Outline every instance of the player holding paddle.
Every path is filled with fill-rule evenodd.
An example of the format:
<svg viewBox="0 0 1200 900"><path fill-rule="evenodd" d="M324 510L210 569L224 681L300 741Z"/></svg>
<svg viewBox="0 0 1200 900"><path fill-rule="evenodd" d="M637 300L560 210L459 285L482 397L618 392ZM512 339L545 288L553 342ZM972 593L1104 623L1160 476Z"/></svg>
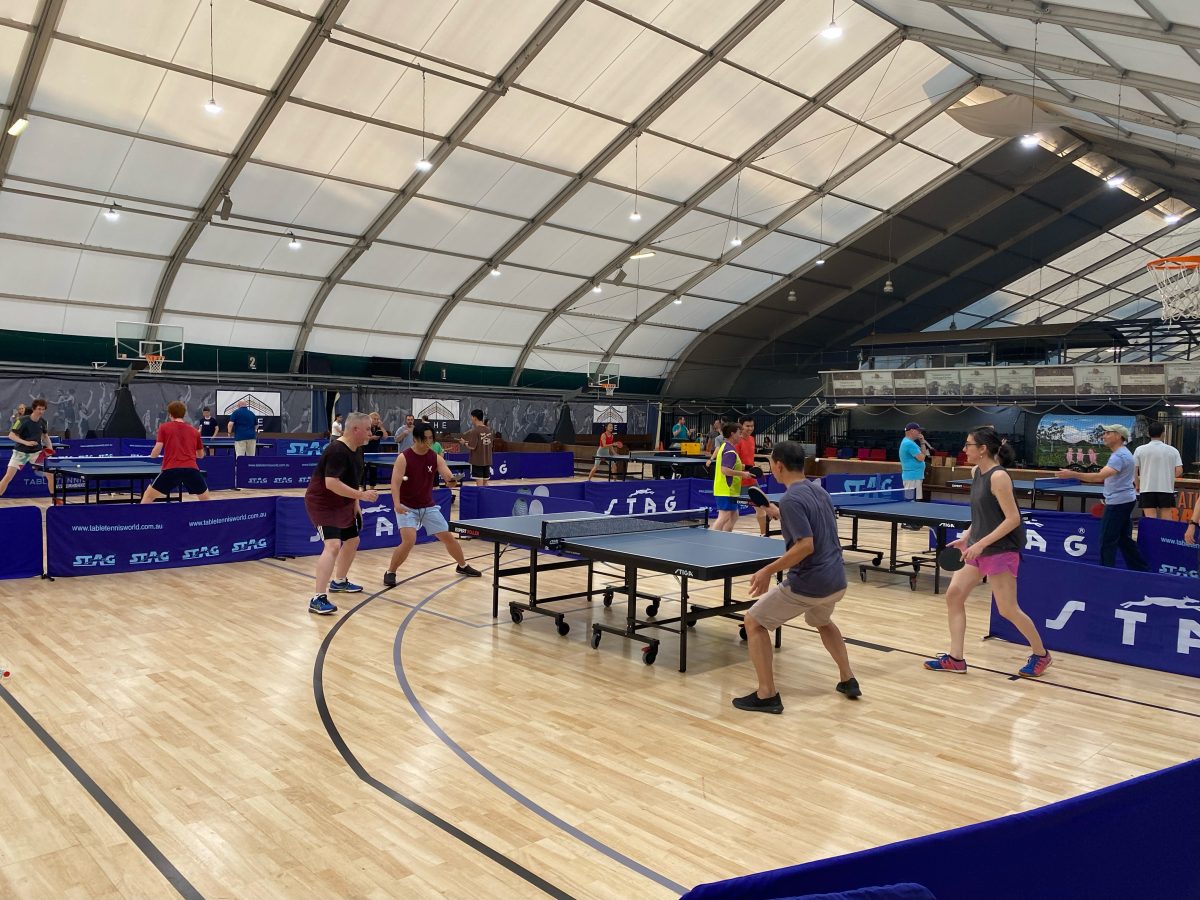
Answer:
<svg viewBox="0 0 1200 900"><path fill-rule="evenodd" d="M972 591L987 576L998 611L1016 627L1029 643L1032 653L1018 674L1024 677L1040 677L1052 662L1034 623L1017 603L1017 577L1024 534L1020 513L1013 494L1012 480L1005 468L1014 461L1014 452L991 426L983 426L968 433L964 446L967 462L974 467L970 491L971 525L949 548L960 551L964 565L955 571L946 596L950 635L950 651L924 663L926 669L964 674L967 670L964 654L966 623L965 602ZM941 562L946 569L954 566Z"/></svg>

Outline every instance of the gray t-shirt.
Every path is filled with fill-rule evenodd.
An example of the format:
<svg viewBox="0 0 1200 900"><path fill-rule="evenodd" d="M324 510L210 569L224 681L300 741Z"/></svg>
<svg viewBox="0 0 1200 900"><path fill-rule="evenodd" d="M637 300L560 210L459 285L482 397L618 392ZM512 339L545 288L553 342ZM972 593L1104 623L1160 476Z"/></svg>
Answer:
<svg viewBox="0 0 1200 900"><path fill-rule="evenodd" d="M1106 466L1114 469L1116 473L1104 479L1103 488L1105 503L1110 504L1130 503L1136 501L1136 493L1133 486L1135 465L1133 455L1126 446L1122 446L1111 454Z"/></svg>
<svg viewBox="0 0 1200 900"><path fill-rule="evenodd" d="M824 489L813 482L799 481L790 485L779 503L781 530L789 549L797 540L812 537L814 546L813 552L787 573L787 585L794 593L808 597L825 597L847 588L842 549L838 533L836 515L831 499Z"/></svg>

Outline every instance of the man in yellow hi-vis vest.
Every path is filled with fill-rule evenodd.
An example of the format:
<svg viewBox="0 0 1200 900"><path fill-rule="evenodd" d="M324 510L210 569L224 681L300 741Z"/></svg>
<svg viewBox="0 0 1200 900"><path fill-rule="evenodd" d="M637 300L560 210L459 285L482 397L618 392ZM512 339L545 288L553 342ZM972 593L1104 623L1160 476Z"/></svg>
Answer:
<svg viewBox="0 0 1200 900"><path fill-rule="evenodd" d="M718 515L713 528L717 530L732 531L738 519L738 508L741 491L741 479L738 475L744 468L731 439L741 431L740 425L731 422L722 426L722 439L713 455L713 465L714 475L713 486Z"/></svg>

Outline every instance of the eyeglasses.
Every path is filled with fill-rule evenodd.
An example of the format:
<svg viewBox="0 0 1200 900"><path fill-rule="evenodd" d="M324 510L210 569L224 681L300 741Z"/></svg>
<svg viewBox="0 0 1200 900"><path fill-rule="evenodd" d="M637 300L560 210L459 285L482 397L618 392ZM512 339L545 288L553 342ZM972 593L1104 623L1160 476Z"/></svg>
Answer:
<svg viewBox="0 0 1200 900"><path fill-rule="evenodd" d="M980 446L977 443L973 442L965 442L963 447L976 447Z"/></svg>

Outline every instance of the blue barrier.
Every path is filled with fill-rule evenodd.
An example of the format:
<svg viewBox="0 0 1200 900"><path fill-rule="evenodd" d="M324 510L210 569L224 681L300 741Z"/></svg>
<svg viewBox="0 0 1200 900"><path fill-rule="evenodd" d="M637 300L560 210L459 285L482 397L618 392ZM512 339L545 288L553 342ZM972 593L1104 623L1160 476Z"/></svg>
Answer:
<svg viewBox="0 0 1200 900"><path fill-rule="evenodd" d="M520 477L527 479L544 478L573 477L574 473L574 454L570 452L549 452L543 453L527 452L513 455L519 457Z"/></svg>
<svg viewBox="0 0 1200 900"><path fill-rule="evenodd" d="M116 455L125 456L148 456L155 445L156 441L154 437L146 438L123 438L119 439L120 449Z"/></svg>
<svg viewBox="0 0 1200 900"><path fill-rule="evenodd" d="M1169 520L1142 517L1138 525L1137 544L1153 573L1197 578L1200 567L1200 546L1186 543L1183 538L1188 523Z"/></svg>
<svg viewBox="0 0 1200 900"><path fill-rule="evenodd" d="M493 453L490 480L506 480L519 479L523 477L523 461L526 456L542 455L540 454L508 453ZM445 458L449 461L470 461L467 453L446 453Z"/></svg>
<svg viewBox="0 0 1200 900"><path fill-rule="evenodd" d="M258 457L243 457L236 458L236 483L238 487L263 489L268 488L288 488L307 487L317 462L317 457L305 456L290 459L282 456Z"/></svg>
<svg viewBox="0 0 1200 900"><path fill-rule="evenodd" d="M850 890L863 886L917 881L939 898L971 898L975 900L1001 900L1033 894L1071 898L1200 897L1200 867L1195 863L1196 837L1200 830L1200 759L1033 810L898 843L787 868L698 886L683 896L687 900L760 900Z"/></svg>
<svg viewBox="0 0 1200 900"><path fill-rule="evenodd" d="M1022 566L1025 559L1035 556L1045 558L1099 564L1100 520L1090 514L1037 510L1029 512L1029 516L1025 521L1025 543L1022 555ZM962 533L955 529L947 529L947 540L956 540ZM932 531L930 537L930 549L937 548Z"/></svg>
<svg viewBox="0 0 1200 900"><path fill-rule="evenodd" d="M692 509L692 487L696 479L662 479L630 482L589 482L584 485L583 499L594 506L595 511L612 515L626 515Z"/></svg>
<svg viewBox="0 0 1200 900"><path fill-rule="evenodd" d="M1026 555L1022 560L1018 583L1018 600L1023 610L1033 619L1049 649L1184 675L1200 676L1200 601L1188 595L1197 593L1190 583L1174 576L1124 570ZM1015 643L1025 643L1019 632L993 609L990 620L990 634Z"/></svg>
<svg viewBox="0 0 1200 900"><path fill-rule="evenodd" d="M552 496L544 485L539 487L504 489L488 487L470 490L469 498L460 497L465 519L469 517L464 513L469 503L472 508L471 518L477 518L567 512L595 512L594 505L581 499L572 499ZM463 494L467 493L469 488L463 487Z"/></svg>
<svg viewBox="0 0 1200 900"><path fill-rule="evenodd" d="M49 498L50 492L46 478L38 471L27 465L18 472L10 483L4 495L7 498L27 498L32 497ZM0 457L0 465L7 465L9 458L9 452L4 452Z"/></svg>
<svg viewBox="0 0 1200 900"><path fill-rule="evenodd" d="M235 487L235 458L230 454L211 455L198 460L199 467L204 470L207 483L211 490L227 490Z"/></svg>
<svg viewBox="0 0 1200 900"><path fill-rule="evenodd" d="M311 440L299 439L278 438L276 439L262 439L259 444L265 447L269 446L273 448L273 455L277 456L294 457L298 456L307 457L320 457L329 440L324 438Z"/></svg>
<svg viewBox="0 0 1200 900"><path fill-rule="evenodd" d="M71 439L63 442L69 448L63 455L78 456L114 456L123 455L121 448L121 439L113 438L97 438L95 439Z"/></svg>
<svg viewBox="0 0 1200 900"><path fill-rule="evenodd" d="M0 579L12 579L33 577L42 575L43 548L42 511L38 506L15 506L0 509L0 533L4 534L4 553L0 554Z"/></svg>
<svg viewBox="0 0 1200 900"><path fill-rule="evenodd" d="M901 472L889 473L859 474L844 473L828 474L822 476L823 485L828 492L832 493L898 489L903 487Z"/></svg>
<svg viewBox="0 0 1200 900"><path fill-rule="evenodd" d="M288 556L316 555L322 551L323 544L306 512L303 497L277 497L276 502L276 550L279 555ZM363 526L360 538L360 550L367 550L394 547L401 543L390 495L382 494L376 503L362 506ZM436 488L432 496L445 517L449 522L452 496L450 489ZM420 528L416 542L421 543L437 540Z"/></svg>
<svg viewBox="0 0 1200 900"><path fill-rule="evenodd" d="M275 498L220 500L203 503L161 503L150 506L130 505L83 505L51 507L46 511L47 566L50 576L97 574L243 561L274 555L275 521Z"/></svg>

